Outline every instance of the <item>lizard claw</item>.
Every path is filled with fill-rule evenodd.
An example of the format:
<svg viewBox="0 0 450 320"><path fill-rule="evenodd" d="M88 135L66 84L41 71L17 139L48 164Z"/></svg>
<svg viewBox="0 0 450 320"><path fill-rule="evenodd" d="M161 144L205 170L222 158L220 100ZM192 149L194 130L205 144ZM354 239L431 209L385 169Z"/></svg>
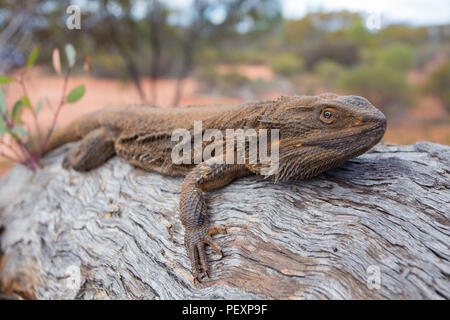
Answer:
<svg viewBox="0 0 450 320"><path fill-rule="evenodd" d="M208 266L207 257L205 249L205 245L209 245L210 247L221 255L221 259L223 257L223 253L219 246L214 241L211 236L218 233L226 233L225 228L221 227L214 227L212 228L202 227L195 230L186 231L185 236L185 245L187 250L188 256L192 266L192 272L195 280L201 283L200 274L200 266L207 277L210 277Z"/></svg>
<svg viewBox="0 0 450 320"><path fill-rule="evenodd" d="M64 158L62 163L62 167L67 170L68 169L70 168L70 161L68 155L66 154Z"/></svg>

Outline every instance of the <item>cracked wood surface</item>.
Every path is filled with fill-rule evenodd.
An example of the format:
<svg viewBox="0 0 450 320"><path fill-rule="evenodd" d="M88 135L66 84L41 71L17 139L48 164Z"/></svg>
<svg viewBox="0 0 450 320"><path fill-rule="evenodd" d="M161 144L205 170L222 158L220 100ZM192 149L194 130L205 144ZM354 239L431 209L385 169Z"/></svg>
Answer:
<svg viewBox="0 0 450 320"><path fill-rule="evenodd" d="M247 299L265 298L276 299L375 299L450 298L450 173L449 169L450 147L431 143L420 143L408 146L378 145L368 153L350 161L341 167L308 181L274 183L256 176L237 180L226 187L206 194L212 217L211 223L228 227L228 234L215 237L225 252L222 260L209 249L211 279L194 285L183 243L183 230L178 218L178 201L182 179L142 171L133 167L116 157L97 169L85 174L61 169L62 156L67 146L55 151L45 159L46 168L34 174L21 167L16 167L0 180L0 219L1 231L0 289L6 294L29 298L70 299L74 298L149 299L220 299L224 298ZM380 289L370 287L372 271L380 270Z"/></svg>

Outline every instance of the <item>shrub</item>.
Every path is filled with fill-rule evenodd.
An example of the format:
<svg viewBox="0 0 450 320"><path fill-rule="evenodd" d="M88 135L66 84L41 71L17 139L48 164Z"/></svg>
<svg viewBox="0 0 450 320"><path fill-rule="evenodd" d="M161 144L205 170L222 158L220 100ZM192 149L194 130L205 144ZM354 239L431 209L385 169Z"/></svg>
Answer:
<svg viewBox="0 0 450 320"><path fill-rule="evenodd" d="M207 90L214 87L218 85L218 80L220 76L216 69L215 65L211 64L208 63L201 66L197 75L197 78Z"/></svg>
<svg viewBox="0 0 450 320"><path fill-rule="evenodd" d="M436 95L438 97L443 101L448 111L450 112L450 62L447 62L436 69L430 74L428 79L424 86L425 92Z"/></svg>
<svg viewBox="0 0 450 320"><path fill-rule="evenodd" d="M250 79L243 75L235 68L232 69L223 73L219 72L215 66L211 64L206 64L200 68L196 78L200 81L203 90L211 90L216 89L224 94L232 94L236 91L243 88L242 87L251 83Z"/></svg>
<svg viewBox="0 0 450 320"><path fill-rule="evenodd" d="M124 63L123 58L118 55L111 55L110 52L106 53L97 53L93 58L93 65L95 65L95 71L97 75L104 77L110 77L115 76L118 74L122 75L126 75L126 68Z"/></svg>
<svg viewBox="0 0 450 320"><path fill-rule="evenodd" d="M240 73L236 70L232 70L222 75L220 75L218 80L219 82L219 87L222 92L226 94L232 94L234 90L235 91L242 88L243 86L247 85L252 81L245 76Z"/></svg>
<svg viewBox="0 0 450 320"><path fill-rule="evenodd" d="M263 64L267 63L267 54L263 50L251 49L248 49L244 50L236 51L237 56L235 58L237 63L258 64Z"/></svg>
<svg viewBox="0 0 450 320"><path fill-rule="evenodd" d="M347 66L352 65L358 62L359 58L359 53L357 45L351 41L347 39L342 37L336 38L325 38L315 44L312 44L305 49L303 53L303 56L307 69L310 70L315 66L315 64L324 59L329 59L339 63Z"/></svg>
<svg viewBox="0 0 450 320"><path fill-rule="evenodd" d="M377 55L375 59L375 63L383 66L397 70L401 72L405 72L414 67L416 61L414 53L411 47L405 45L397 44L389 47L380 51Z"/></svg>
<svg viewBox="0 0 450 320"><path fill-rule="evenodd" d="M291 53L286 53L279 55L274 58L271 63L271 68L274 73L279 74L285 76L291 76L300 73L303 69L303 61L295 55Z"/></svg>
<svg viewBox="0 0 450 320"><path fill-rule="evenodd" d="M342 65L332 60L328 59L324 59L317 63L314 69L314 71L325 84L330 87L334 87L338 78L342 75L345 69Z"/></svg>
<svg viewBox="0 0 450 320"><path fill-rule="evenodd" d="M251 48L233 48L230 50L226 50L220 53L220 56L214 61L215 63L220 62L228 64L263 64L267 63L267 53L263 50ZM204 62L204 60L201 60L200 63Z"/></svg>
<svg viewBox="0 0 450 320"><path fill-rule="evenodd" d="M338 80L339 87L353 94L364 96L379 107L386 110L387 107L399 104L404 104L408 102L409 87L405 79L405 75L397 71L382 65L366 66L361 66L345 71Z"/></svg>

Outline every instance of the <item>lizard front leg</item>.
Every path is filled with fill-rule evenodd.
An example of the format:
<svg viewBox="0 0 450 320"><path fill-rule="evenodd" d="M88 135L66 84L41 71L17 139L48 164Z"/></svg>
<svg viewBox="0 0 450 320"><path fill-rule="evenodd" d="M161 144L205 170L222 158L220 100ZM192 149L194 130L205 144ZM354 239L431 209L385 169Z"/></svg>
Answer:
<svg viewBox="0 0 450 320"><path fill-rule="evenodd" d="M194 279L200 281L199 270L199 259L203 270L207 276L209 276L207 259L204 247L206 243L221 254L223 253L210 237L219 232L226 233L225 229L220 227L210 227L208 219L207 205L203 197L203 192L219 188L226 185L236 178L252 174L244 165L236 165L219 164L215 162L213 158L196 166L186 177L183 183L180 198L180 218L185 230L185 245L190 262L191 262Z"/></svg>
<svg viewBox="0 0 450 320"><path fill-rule="evenodd" d="M85 136L80 143L71 148L71 149L66 155L63 162L63 167L67 169L70 167L77 171L87 171L97 167L104 163L115 154L114 147L114 137L106 128L101 127L92 131Z"/></svg>

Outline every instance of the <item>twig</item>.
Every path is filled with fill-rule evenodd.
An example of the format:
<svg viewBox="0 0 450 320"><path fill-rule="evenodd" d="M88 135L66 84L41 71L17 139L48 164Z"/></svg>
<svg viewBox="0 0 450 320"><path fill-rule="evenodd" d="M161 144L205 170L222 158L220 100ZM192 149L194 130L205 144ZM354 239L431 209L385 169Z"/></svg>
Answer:
<svg viewBox="0 0 450 320"><path fill-rule="evenodd" d="M56 121L60 112L66 101L66 93L68 82L69 76L72 68L70 67L69 67L65 76L62 90L62 94L60 102L54 114L53 120L43 144L41 146L38 156L40 158L45 149L54 130L56 125Z"/></svg>
<svg viewBox="0 0 450 320"><path fill-rule="evenodd" d="M15 158L1 151L0 152L0 157L3 157L16 163L20 163L23 164L23 161L19 160L20 159L15 159Z"/></svg>
<svg viewBox="0 0 450 320"><path fill-rule="evenodd" d="M20 160L24 156L23 154L19 154L17 150L10 144L5 141L6 140L1 139L0 142L0 144L4 145L9 150L17 157L21 162L25 160Z"/></svg>
<svg viewBox="0 0 450 320"><path fill-rule="evenodd" d="M24 123L26 130L30 135L29 134L29 139L31 150L32 151L39 151L39 143L36 148L36 143L35 139L32 138L31 133L30 125L28 123Z"/></svg>
<svg viewBox="0 0 450 320"><path fill-rule="evenodd" d="M35 127L38 137L38 146L40 146L42 140L41 137L41 132L37 117L35 111L32 109L30 110L33 116ZM30 99L24 80L25 69L24 71L20 73L19 82L22 88L23 94Z"/></svg>
<svg viewBox="0 0 450 320"><path fill-rule="evenodd" d="M16 135L12 134L11 136L22 151L30 163L31 167L33 171L35 166L41 167L39 160L39 158L34 155L25 145L21 139ZM14 126L13 125L3 114L2 117L7 127L11 130L12 130Z"/></svg>

